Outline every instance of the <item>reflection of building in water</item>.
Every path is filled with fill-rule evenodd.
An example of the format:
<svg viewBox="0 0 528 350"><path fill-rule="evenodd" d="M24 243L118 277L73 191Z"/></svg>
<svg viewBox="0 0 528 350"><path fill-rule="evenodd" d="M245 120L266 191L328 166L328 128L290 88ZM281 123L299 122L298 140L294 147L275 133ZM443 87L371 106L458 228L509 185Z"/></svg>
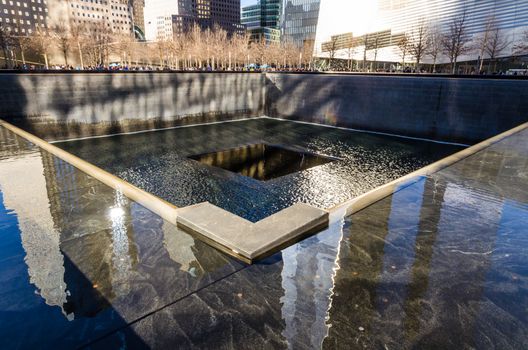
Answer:
<svg viewBox="0 0 528 350"><path fill-rule="evenodd" d="M475 206L481 202L477 193L430 178L426 178L386 199L354 216L350 228L350 237L343 242L339 254L341 267L335 277L334 295L328 321L332 325L324 345L330 346L357 340L361 338L360 326L369 334L397 334L399 338L391 339L407 346L416 342L420 334L431 327L444 327L444 325L428 324L436 321L427 316L434 308L442 309L446 312L456 314L456 305L465 303L465 298L479 301L485 281L485 274L488 269L489 257L480 254L478 266L473 265L475 255L464 253L492 249L496 230L477 229L473 232L484 232L476 237L467 237L466 226L470 217L472 221L479 217L486 218L485 223L498 223L501 215L501 201ZM439 292L458 282L470 287L461 295L455 291L446 298L446 294ZM366 344L376 348L385 340L380 337L377 344ZM467 268L467 274L460 270L465 264ZM468 318L467 323L471 324L475 321Z"/></svg>
<svg viewBox="0 0 528 350"><path fill-rule="evenodd" d="M504 211L504 202L501 197L489 196L480 189L475 190L452 183L443 183L445 190L442 203L436 203L438 219L436 237L435 241L430 241L430 257L423 263L428 264L429 278L427 285L417 283L411 287L418 291L416 297L429 300L432 307L442 308L443 312L452 314L469 312L459 332L470 334L475 330L476 315L479 311L486 284L486 278L492 262L493 253L497 243L497 237ZM413 325L412 334L418 331L417 327L424 327L424 315L427 309L419 309L422 314L407 316L406 332ZM417 271L413 271L413 282L421 279ZM409 310L414 309L419 299L413 299L414 305L410 305ZM447 298L441 291L450 290ZM448 327L440 324L439 328Z"/></svg>
<svg viewBox="0 0 528 350"><path fill-rule="evenodd" d="M96 218L99 223L100 228L95 227L93 232L76 241L67 240L74 237L75 226L71 224L77 220L79 227L86 223L89 213L82 209L94 206L94 201L101 200L103 205L107 205L104 201L104 191L95 195L89 195L90 188L86 187L87 176L70 165L46 152L42 152L45 178L50 200L50 211L57 229L65 236L61 241L61 249L67 249L66 266L65 279L69 287L68 291L67 304L63 307L76 316L89 316L94 315L103 308L117 295L125 294L129 291L128 280L128 274L133 264L137 263L137 249L130 238L133 234L125 224L125 219L129 214L129 205L122 193L114 192L114 204L109 210ZM109 246L112 250L110 255L106 252ZM83 251L83 256L76 255ZM66 243L62 243L63 239L67 239Z"/></svg>
<svg viewBox="0 0 528 350"><path fill-rule="evenodd" d="M25 260L30 280L48 305L60 307L69 320L80 317L92 317L111 305L112 301L117 297L129 294L134 287L131 283L138 267L138 246L143 248L142 259L151 259L153 252L149 248L165 236L168 240L177 239L167 244L168 253L160 249L158 259L165 259L169 263L164 267L183 270L192 276L203 274L204 270L214 269L219 262L214 256L210 258L210 249L197 248L192 238L183 234L172 236L173 227L135 203L131 203L120 193L105 187L87 187L87 176L70 165L46 152L33 148L33 154L29 153L28 143L14 138L9 134L0 132L0 155L5 154L0 171L0 184L6 208L15 212L19 219L22 247L26 254ZM81 238L75 235L77 228L86 231ZM17 152L24 157L15 157ZM142 233L136 236L135 229ZM176 279L182 276L172 276Z"/></svg>
<svg viewBox="0 0 528 350"><path fill-rule="evenodd" d="M165 221L163 221L162 228L164 235L164 243L170 258L177 263L181 265L180 270L187 272L194 276L203 273L203 271L197 261L192 248L195 243L194 239L189 235L179 230L176 226Z"/></svg>
<svg viewBox="0 0 528 350"><path fill-rule="evenodd" d="M26 154L22 157L13 156L7 161L3 161L0 167L0 182L6 207L15 211L19 219L22 245L26 254L25 261L28 267L28 273L30 277L30 283L34 284L41 296L48 305L63 307L67 298L66 285L64 281L64 260L59 248L60 242L60 233L54 226L54 222L50 212L46 183L43 176L44 171L40 154L36 152L30 155Z"/></svg>
<svg viewBox="0 0 528 350"><path fill-rule="evenodd" d="M34 153L36 149L34 145L23 139L17 136L3 127L0 127L0 160L13 158L14 157L21 157L25 154Z"/></svg>
<svg viewBox="0 0 528 350"><path fill-rule="evenodd" d="M372 220L356 215L348 229L350 233L340 244L340 251L338 252L340 269L336 271L334 279L333 296L327 322L330 327L328 337L324 340L325 346L334 347L338 344L354 343L359 333L358 326L367 329L375 315L374 305L376 286L383 268L383 251L388 230L390 207L385 210L378 210Z"/></svg>
<svg viewBox="0 0 528 350"><path fill-rule="evenodd" d="M328 229L316 236L285 249L282 253L283 262L282 279L282 287L285 293L281 299L282 307L281 313L286 325L282 333L287 340L290 346L294 348L301 344L308 348L320 348L324 339L328 333L328 326L326 321L332 301L333 278L339 266L337 261L340 243L343 235L343 228L344 220L336 215Z"/></svg>

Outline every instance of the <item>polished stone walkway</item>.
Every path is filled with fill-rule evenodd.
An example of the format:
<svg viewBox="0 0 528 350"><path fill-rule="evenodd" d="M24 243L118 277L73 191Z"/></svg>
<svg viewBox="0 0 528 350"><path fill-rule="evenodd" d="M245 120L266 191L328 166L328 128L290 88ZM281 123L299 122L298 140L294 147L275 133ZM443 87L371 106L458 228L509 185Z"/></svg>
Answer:
<svg viewBox="0 0 528 350"><path fill-rule="evenodd" d="M378 349L436 348L519 349L528 347L528 129L431 176L424 177L350 217L332 213L330 228L255 265L245 266L190 237L156 215L54 157L26 143L5 130L0 130L0 307L0 335L6 348L170 348L275 349L279 348Z"/></svg>

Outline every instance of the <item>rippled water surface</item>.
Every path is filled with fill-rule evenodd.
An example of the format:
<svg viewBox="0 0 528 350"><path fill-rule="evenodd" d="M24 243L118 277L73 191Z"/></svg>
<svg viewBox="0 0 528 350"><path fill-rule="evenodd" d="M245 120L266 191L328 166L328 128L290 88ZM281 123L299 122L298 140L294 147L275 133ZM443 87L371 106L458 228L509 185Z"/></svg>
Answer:
<svg viewBox="0 0 528 350"><path fill-rule="evenodd" d="M297 202L303 202L322 208L329 208L458 151L462 147L373 134L264 118L250 120L181 128L135 134L61 142L56 145L178 206L185 206L207 201L252 221L257 221ZM338 158L338 160L270 180L265 182L217 167L209 166L188 157L195 155L220 151L258 143L266 143L317 154Z"/></svg>

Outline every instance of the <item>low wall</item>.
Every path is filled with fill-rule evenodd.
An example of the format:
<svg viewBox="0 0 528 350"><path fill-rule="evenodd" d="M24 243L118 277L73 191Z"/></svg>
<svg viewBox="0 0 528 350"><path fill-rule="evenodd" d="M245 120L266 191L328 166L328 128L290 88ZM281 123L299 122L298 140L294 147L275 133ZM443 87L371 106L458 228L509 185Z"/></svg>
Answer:
<svg viewBox="0 0 528 350"><path fill-rule="evenodd" d="M0 74L0 117L48 140L82 136L141 130L147 128L166 127L190 123L198 123L262 115L264 106L264 76L260 74L236 73L172 73L120 72L116 73L58 73L24 74L8 73Z"/></svg>
<svg viewBox="0 0 528 350"><path fill-rule="evenodd" d="M483 140L510 129L528 120L528 80L514 79L458 78L431 76L426 77L403 76L350 75L314 74L284 74L268 73L267 78L267 95L266 112L268 116L300 120L332 125L428 138L445 141L473 143Z"/></svg>

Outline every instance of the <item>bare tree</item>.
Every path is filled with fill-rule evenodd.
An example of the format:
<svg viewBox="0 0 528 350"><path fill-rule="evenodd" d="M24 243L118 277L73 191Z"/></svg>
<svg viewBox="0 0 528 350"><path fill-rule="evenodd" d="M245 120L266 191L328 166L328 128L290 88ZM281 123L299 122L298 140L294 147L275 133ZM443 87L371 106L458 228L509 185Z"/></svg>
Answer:
<svg viewBox="0 0 528 350"><path fill-rule="evenodd" d="M349 71L352 71L353 65L353 57L356 53L357 52L357 48L358 47L354 46L353 40L350 40L347 46L346 53L347 51L347 56L348 60L347 65Z"/></svg>
<svg viewBox="0 0 528 350"><path fill-rule="evenodd" d="M168 63L167 54L170 49L169 45L170 46L168 41L164 39L158 39L155 44L157 55L159 66L162 68L169 64Z"/></svg>
<svg viewBox="0 0 528 350"><path fill-rule="evenodd" d="M313 61L313 45L309 45L307 42L303 43L301 54L302 56L302 63L306 66L304 67L308 67L311 69Z"/></svg>
<svg viewBox="0 0 528 350"><path fill-rule="evenodd" d="M112 40L114 35L108 23L104 21L100 22L88 28L90 32L91 38L90 44L85 46L84 49L88 58L90 63L95 66L101 66L109 64L110 49L112 44Z"/></svg>
<svg viewBox="0 0 528 350"><path fill-rule="evenodd" d="M69 28L67 24L62 20L60 20L57 25L52 28L53 38L55 39L57 46L62 54L64 59L65 65L68 66L68 55L70 50L71 44L71 38Z"/></svg>
<svg viewBox="0 0 528 350"><path fill-rule="evenodd" d="M494 66L493 70L496 71L497 60L496 59L506 48L510 46L511 42L508 38L503 35L499 28L495 28L489 35L489 39L485 48L485 50L488 55L490 59L490 64L488 67L488 72L492 71L491 70L491 62Z"/></svg>
<svg viewBox="0 0 528 350"><path fill-rule="evenodd" d="M402 59L402 65L404 69L405 67L405 60L409 53L410 49L410 40L408 35L404 34L401 39L397 41L397 46L399 50L399 54Z"/></svg>
<svg viewBox="0 0 528 350"><path fill-rule="evenodd" d="M133 33L122 32L115 35L116 42L113 48L115 52L121 59L121 64L123 65L132 66L132 59L133 51L135 43L135 39Z"/></svg>
<svg viewBox="0 0 528 350"><path fill-rule="evenodd" d="M197 68L202 68L202 59L204 51L202 47L204 42L203 37L203 33L199 25L195 24L189 33L188 37L190 49L189 52L189 61L194 61L194 66L199 67Z"/></svg>
<svg viewBox="0 0 528 350"><path fill-rule="evenodd" d="M420 70L420 64L425 55L429 48L430 43L428 39L429 35L429 29L427 25L422 21L417 28L413 29L409 42L409 51L411 55L415 57L416 63L416 71L419 72Z"/></svg>
<svg viewBox="0 0 528 350"><path fill-rule="evenodd" d="M212 38L212 69L217 69L218 67L225 68L225 50L228 45L228 41L227 39L228 35L227 31L217 24L213 25Z"/></svg>
<svg viewBox="0 0 528 350"><path fill-rule="evenodd" d="M246 59L249 54L248 46L249 46L249 34L242 35L238 34L234 34L230 40L230 49L229 53L230 61L230 66L234 64L235 69L242 67Z"/></svg>
<svg viewBox="0 0 528 350"><path fill-rule="evenodd" d="M432 72L436 74L436 67L437 61L442 49L442 41L443 37L438 27L434 27L428 32L427 39L427 44L426 55L432 58L433 63Z"/></svg>
<svg viewBox="0 0 528 350"><path fill-rule="evenodd" d="M490 39L490 35L493 30L495 26L495 18L492 16L487 19L485 29L476 39L476 45L479 49L479 62L478 71L481 72L483 67L484 59L484 55L486 51L486 48Z"/></svg>
<svg viewBox="0 0 528 350"><path fill-rule="evenodd" d="M459 57L468 53L472 50L470 43L471 43L471 37L467 34L466 11L461 16L452 20L448 32L444 36L442 42L443 52L449 57L452 69L452 73L455 74L457 62Z"/></svg>
<svg viewBox="0 0 528 350"><path fill-rule="evenodd" d="M374 40L371 41L371 45L370 49L373 51L373 60L371 63L371 71L377 71L377 56L378 56L380 37L378 32L375 36Z"/></svg>
<svg viewBox="0 0 528 350"><path fill-rule="evenodd" d="M330 41L327 44L326 49L328 52L328 67L331 71L333 64L338 47L337 42L338 44L338 36L336 35L337 36L332 36Z"/></svg>
<svg viewBox="0 0 528 350"><path fill-rule="evenodd" d="M520 40L514 45L514 51L516 55L522 55L528 53L528 30L526 30L522 35Z"/></svg>
<svg viewBox="0 0 528 350"><path fill-rule="evenodd" d="M286 63L287 61L287 66L291 68L294 67L298 58L298 53L300 49L296 44L290 41L290 42L285 43L287 44L283 46L284 51L283 53Z"/></svg>
<svg viewBox="0 0 528 350"><path fill-rule="evenodd" d="M4 63L5 68L11 68L11 61L9 57L10 51L10 49L13 44L13 37L12 33L7 27L2 25L2 23L0 23L0 49L2 50Z"/></svg>
<svg viewBox="0 0 528 350"><path fill-rule="evenodd" d="M46 28L39 23L37 23L34 31L30 37L30 45L33 50L40 56L44 57L45 67L47 70L49 67L49 53L50 47L49 43L50 39L50 36Z"/></svg>
<svg viewBox="0 0 528 350"><path fill-rule="evenodd" d="M87 42L86 37L87 28L84 24L80 23L70 22L70 34L72 43L76 48L78 52L79 60L80 65L81 69L84 69L83 49Z"/></svg>
<svg viewBox="0 0 528 350"><path fill-rule="evenodd" d="M368 33L364 35L363 40L363 47L364 45L363 52L363 57L362 70L365 71L366 71L367 52L369 44L369 35Z"/></svg>
<svg viewBox="0 0 528 350"><path fill-rule="evenodd" d="M26 63L26 53L30 45L30 40L28 36L23 28L20 23L14 23L11 27L10 34L11 48L13 48L9 50L12 53L14 62L12 64L16 64L17 59L17 55L14 53L12 49L15 49L20 52L21 61L24 66ZM14 33L12 32L14 27ZM17 33L18 35L14 34Z"/></svg>
<svg viewBox="0 0 528 350"><path fill-rule="evenodd" d="M182 33L178 33L174 34L172 42L173 42L172 48L174 56L175 56L175 68L179 71L182 67L180 64L185 57L186 49L185 51L186 46L185 35Z"/></svg>

